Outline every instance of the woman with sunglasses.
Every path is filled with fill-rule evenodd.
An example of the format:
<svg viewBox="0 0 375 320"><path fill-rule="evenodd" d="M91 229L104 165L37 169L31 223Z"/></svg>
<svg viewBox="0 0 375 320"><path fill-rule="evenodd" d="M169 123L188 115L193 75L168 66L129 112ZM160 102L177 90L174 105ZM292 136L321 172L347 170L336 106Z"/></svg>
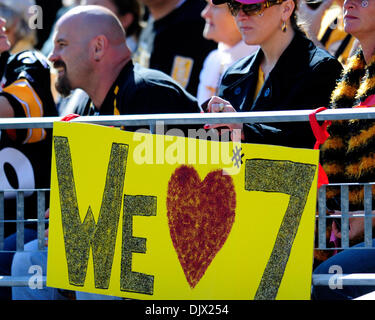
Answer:
<svg viewBox="0 0 375 320"><path fill-rule="evenodd" d="M214 5L211 0L206 0L206 6L200 14L205 20L205 25L203 35L206 39L212 40L218 43L218 47L209 53L204 62L200 75L200 81L198 87L197 95L198 103L201 105L217 93L218 86L222 75L230 65L238 60L255 52L259 46L248 46L243 40L234 18L230 12L226 4Z"/></svg>
<svg viewBox="0 0 375 320"><path fill-rule="evenodd" d="M283 110L314 109L323 106L328 106L330 95L342 70L341 64L333 57L324 50L316 47L303 33L298 27L296 21L296 0L213 0L214 4L226 3L235 19L244 40L248 45L259 45L260 49L254 54L235 63L223 76L218 95L211 98L205 111L210 112L276 111ZM315 139L307 122L292 123L248 124L220 124L206 125L205 129L227 126L230 130L241 129L241 138L246 142L313 148Z"/></svg>

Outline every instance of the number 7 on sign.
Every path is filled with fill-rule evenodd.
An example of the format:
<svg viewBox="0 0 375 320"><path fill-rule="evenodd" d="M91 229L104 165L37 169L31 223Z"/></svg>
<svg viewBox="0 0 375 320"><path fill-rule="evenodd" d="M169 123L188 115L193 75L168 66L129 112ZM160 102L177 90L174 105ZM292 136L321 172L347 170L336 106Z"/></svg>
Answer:
<svg viewBox="0 0 375 320"><path fill-rule="evenodd" d="M261 279L260 284L255 295L255 300L272 300L276 298L281 281L283 277L296 234L298 229L310 189L315 175L316 165L288 161L260 159L247 159L245 166L245 190L250 191L277 192L284 193L290 195L289 203L283 219L271 254Z"/></svg>

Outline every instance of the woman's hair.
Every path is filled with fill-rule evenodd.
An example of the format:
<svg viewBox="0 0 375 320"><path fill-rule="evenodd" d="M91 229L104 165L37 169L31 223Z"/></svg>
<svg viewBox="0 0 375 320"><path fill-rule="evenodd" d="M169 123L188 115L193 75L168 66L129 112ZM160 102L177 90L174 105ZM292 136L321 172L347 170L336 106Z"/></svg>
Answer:
<svg viewBox="0 0 375 320"><path fill-rule="evenodd" d="M138 38L142 28L141 23L141 19L143 12L142 13L142 8L138 0L112 0L113 4L117 7L118 13L121 16L126 14L129 13L133 14L134 19L131 25L127 28L126 32L127 36L131 36L134 35Z"/></svg>

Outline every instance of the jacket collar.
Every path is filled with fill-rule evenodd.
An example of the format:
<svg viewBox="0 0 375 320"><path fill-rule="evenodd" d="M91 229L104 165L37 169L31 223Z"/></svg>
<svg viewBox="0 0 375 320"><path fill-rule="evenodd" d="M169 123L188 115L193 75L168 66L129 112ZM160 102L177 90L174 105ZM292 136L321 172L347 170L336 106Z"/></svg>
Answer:
<svg viewBox="0 0 375 320"><path fill-rule="evenodd" d="M126 82L126 78L128 78L133 70L134 66L132 61L129 61L123 68L109 90L104 100L100 109L100 114L103 115L113 115L114 113L114 102L116 98L118 91L117 87L120 88Z"/></svg>
<svg viewBox="0 0 375 320"><path fill-rule="evenodd" d="M260 47L257 52L250 56L243 59L232 67L228 76L228 82L230 82L232 77L233 81L223 90L225 91L240 90L235 88L242 87L241 91L245 90L252 98L251 88L255 88L258 77L259 66L264 54ZM302 64L303 60L310 56L308 52L313 46L312 42L305 37L302 33L297 32L290 43L281 55L266 81L268 81L278 74L289 75L291 66L293 66L293 69L298 69L298 64ZM250 90L246 90L245 87L249 89Z"/></svg>
<svg viewBox="0 0 375 320"><path fill-rule="evenodd" d="M288 46L281 55L271 73L274 72L281 73L288 72L291 67L292 62L294 68L298 69L298 64L302 62L305 57L310 56L307 52L313 48L313 43L309 40L300 32L296 32L296 33L292 40Z"/></svg>
<svg viewBox="0 0 375 320"><path fill-rule="evenodd" d="M255 88L257 83L260 63L264 55L263 51L260 48L256 53L243 59L232 67L225 81L228 85L227 86L223 85L222 93L228 92L232 92L238 108L244 111L260 102L259 97L264 95L265 86L264 85L259 95L253 101ZM314 48L312 42L305 37L302 33L297 32L290 43L281 55L265 82L269 91L266 96L269 96L272 89L272 79L283 79L286 81L290 74L290 67L296 70L305 71L299 66L306 65L306 59L310 59L310 50ZM246 96L244 96L243 92L246 92Z"/></svg>

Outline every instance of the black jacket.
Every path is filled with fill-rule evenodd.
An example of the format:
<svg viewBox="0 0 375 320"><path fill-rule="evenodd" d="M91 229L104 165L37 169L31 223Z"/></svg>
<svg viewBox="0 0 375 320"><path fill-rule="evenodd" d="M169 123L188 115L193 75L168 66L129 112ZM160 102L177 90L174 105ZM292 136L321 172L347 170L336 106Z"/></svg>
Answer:
<svg viewBox="0 0 375 320"><path fill-rule="evenodd" d="M199 113L200 109L197 100L170 77L167 75L157 70L148 69L141 66L130 61L124 67L108 92L102 104L99 109L94 106L86 94L86 100L82 99L83 103L81 103L75 112L81 115L116 115L115 108L116 105L119 114L126 115L133 114L137 115L148 114L187 113Z"/></svg>
<svg viewBox="0 0 375 320"><path fill-rule="evenodd" d="M342 70L341 64L325 50L318 48L302 34L297 33L281 56L266 80L257 97L253 99L258 77L259 64L263 56L261 48L252 55L242 59L229 68L223 77L219 90L219 96L230 102L238 112L253 111L268 111L314 109L323 106L328 107L331 95ZM256 124L244 124L245 142L280 145L294 147L312 148L315 141L309 122L278 123Z"/></svg>
<svg viewBox="0 0 375 320"><path fill-rule="evenodd" d="M80 115L112 115L116 114L115 107L117 109L118 114L125 115L161 114L176 113L199 113L201 110L196 98L190 94L169 76L161 71L145 68L130 61L124 67L108 92L100 108L93 105L86 93L81 92L81 97L76 109L74 112ZM199 129L202 125L172 125L165 126L166 130L173 128L177 128L183 130L187 133L189 128L194 129ZM126 130L131 131L135 131L141 128L137 126L126 126Z"/></svg>
<svg viewBox="0 0 375 320"><path fill-rule="evenodd" d="M195 96L196 95L199 82L199 76L206 56L213 50L217 48L217 43L213 41L204 38L203 33L205 22L201 15L202 11L206 5L206 1L202 0L186 0L182 5L175 9L165 16L157 20L150 20L140 34L137 51L135 52L133 57L134 61L145 67L159 70L169 75L178 82L190 93Z"/></svg>

